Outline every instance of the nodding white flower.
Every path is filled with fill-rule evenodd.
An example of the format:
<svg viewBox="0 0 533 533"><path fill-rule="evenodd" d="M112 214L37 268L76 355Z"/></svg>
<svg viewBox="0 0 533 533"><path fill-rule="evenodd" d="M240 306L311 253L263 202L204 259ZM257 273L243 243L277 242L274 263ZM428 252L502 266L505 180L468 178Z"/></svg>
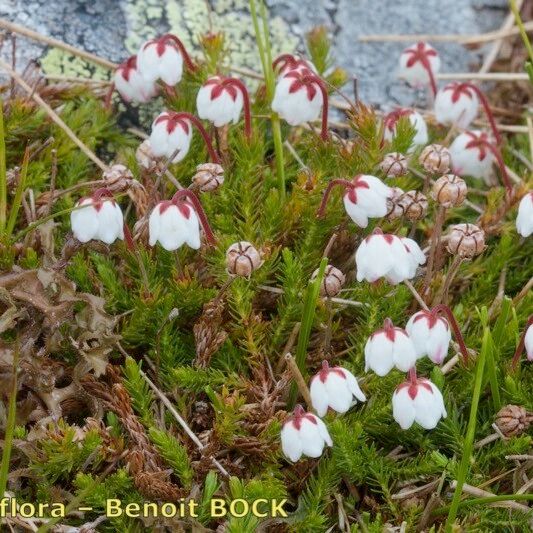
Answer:
<svg viewBox="0 0 533 533"><path fill-rule="evenodd" d="M393 394L392 400L393 416L402 429L406 430L410 428L415 422L425 429L431 429L435 428L441 418L446 418L447 414L444 404L443 396L440 391L430 380L423 378L417 378L416 374L409 380L399 385Z"/></svg>
<svg viewBox="0 0 533 533"><path fill-rule="evenodd" d="M314 64L310 61L293 54L282 54L273 61L272 66L275 72L277 72L278 76L282 76L292 70L300 72L307 72L317 74L317 70Z"/></svg>
<svg viewBox="0 0 533 533"><path fill-rule="evenodd" d="M478 115L479 101L477 94L469 84L454 82L445 86L438 91L435 98L434 107L436 119L440 124L450 125L454 124L463 129L467 128Z"/></svg>
<svg viewBox="0 0 533 533"><path fill-rule="evenodd" d="M326 445L331 447L333 443L326 426L322 420L313 414L307 412L298 404L292 414L284 423L281 433L281 440L283 453L293 462L298 461L303 455L314 458L320 457Z"/></svg>
<svg viewBox="0 0 533 533"><path fill-rule="evenodd" d="M512 188L508 174L500 152L496 146L491 142L487 133L479 131L467 131L457 136L452 143L449 149L451 154L454 173L460 176L470 176L478 178L482 178L488 183L490 183L493 175L493 164L496 162L499 166L504 184L509 192Z"/></svg>
<svg viewBox="0 0 533 533"><path fill-rule="evenodd" d="M372 283L383 277L392 284L397 284L405 280L414 277L416 268L413 272L414 261L420 261L421 257L418 251L411 243L407 242L392 234L385 234L378 228L363 240L356 251L355 257L358 281L366 280Z"/></svg>
<svg viewBox="0 0 533 533"><path fill-rule="evenodd" d="M406 326L406 330L414 345L419 359L427 355L431 361L438 365L442 364L448 353L449 345L451 341L451 329L446 319L431 311L423 310L414 314L409 320Z"/></svg>
<svg viewBox="0 0 533 533"><path fill-rule="evenodd" d="M208 120L213 123L215 127L220 127L230 123L236 124L239 120L240 115L244 104L245 112L245 123L246 133L249 138L251 131L251 122L249 96L245 86L239 79L216 76L208 79L198 91L196 103L199 117Z"/></svg>
<svg viewBox="0 0 533 533"><path fill-rule="evenodd" d="M154 82L160 79L166 84L170 86L174 86L181 80L183 71L183 64L184 60L189 70L196 70L182 42L175 36L171 34L166 34L156 39L152 39L142 44L137 55L137 60L138 68L145 79Z"/></svg>
<svg viewBox="0 0 533 533"><path fill-rule="evenodd" d="M354 402L354 397L361 402L366 401L366 397L361 390L355 377L352 373L345 369L340 367L334 367L330 368L326 360L322 364L322 369L312 378L310 386L310 393L312 404L318 415L322 417L327 413L328 407L339 413L344 413L348 411Z"/></svg>
<svg viewBox="0 0 533 533"><path fill-rule="evenodd" d="M419 42L406 48L402 53L399 60L399 69L398 76L406 81L411 85L417 87L429 84L435 96L437 91L435 77L440 70L441 60L436 50L428 44L423 42Z"/></svg>
<svg viewBox="0 0 533 533"><path fill-rule="evenodd" d="M527 237L533 234L533 192L528 192L521 200L518 209L518 214L516 220L516 227L519 234L523 237Z"/></svg>
<svg viewBox="0 0 533 533"><path fill-rule="evenodd" d="M428 135L427 126L425 121L421 114L411 109L405 108L399 108L386 115L384 119L384 139L391 142L396 134L396 128L398 120L402 117L407 117L409 121L414 128L415 132L410 149L411 151L418 146L422 146L427 144L429 139Z"/></svg>
<svg viewBox="0 0 533 533"><path fill-rule="evenodd" d="M490 123L496 144L500 144L501 138L494 119L489 103L481 90L474 84L467 82L452 82L439 90L436 96L434 105L436 118L439 123L444 124L455 124L461 128L467 128L470 124L477 116L480 103L482 104L486 115Z"/></svg>
<svg viewBox="0 0 533 533"><path fill-rule="evenodd" d="M130 58L118 66L114 74L113 81L115 87L123 99L127 102L131 101L145 103L155 96L158 92L157 86L154 82L143 77L137 66L137 56L131 56Z"/></svg>
<svg viewBox="0 0 533 533"><path fill-rule="evenodd" d="M406 372L416 364L417 357L415 348L407 333L404 329L394 326L391 320L388 318L384 320L383 328L376 331L371 335L367 341L364 349L365 359L365 371L372 370L379 376L385 376L394 368Z"/></svg>
<svg viewBox="0 0 533 533"><path fill-rule="evenodd" d="M297 70L291 70L278 79L272 104L272 109L291 125L296 126L318 119L322 107L322 138L327 139L328 97L324 83L317 75L305 70L301 72Z"/></svg>
<svg viewBox="0 0 533 533"><path fill-rule="evenodd" d="M414 278L419 266L423 265L426 261L426 257L424 253L421 249L419 245L412 239L405 237L400 237L400 239L404 245L408 254L409 270L408 279ZM404 281L401 279L399 282Z"/></svg>
<svg viewBox="0 0 533 533"><path fill-rule="evenodd" d="M363 228L367 227L369 218L379 218L385 216L388 211L387 200L393 196L393 190L382 182L379 178L371 175L365 175L361 174L356 176L350 181L342 179L337 179L330 181L324 195L316 216L322 217L325 212L326 206L333 187L338 186L343 186L345 190L343 199L345 208L348 215L357 225Z"/></svg>
<svg viewBox="0 0 533 533"><path fill-rule="evenodd" d="M111 244L118 239L124 240L124 223L122 211L114 199L112 193L106 189L98 189L89 197L83 198L78 201L76 205L80 209L76 209L71 212L71 228L74 235L80 242L85 243L91 240L99 240L107 244Z"/></svg>
<svg viewBox="0 0 533 533"><path fill-rule="evenodd" d="M532 324L527 328L526 333L524 339L524 343L528 360L533 362L533 324Z"/></svg>
<svg viewBox="0 0 533 533"><path fill-rule="evenodd" d="M149 245L153 246L158 242L168 251L175 250L186 244L195 249L200 248L200 222L209 243L213 244L215 239L202 206L193 192L187 189L182 189L176 193L170 201L159 202L154 208L149 218Z"/></svg>
<svg viewBox="0 0 533 533"><path fill-rule="evenodd" d="M192 138L192 125L196 126L203 138L211 157L213 163L220 163L219 157L214 150L208 135L198 118L191 114L186 112L166 111L157 116L152 125L152 130L149 139L153 155L157 157L163 157L172 158L171 162L176 163L184 159L188 152Z"/></svg>

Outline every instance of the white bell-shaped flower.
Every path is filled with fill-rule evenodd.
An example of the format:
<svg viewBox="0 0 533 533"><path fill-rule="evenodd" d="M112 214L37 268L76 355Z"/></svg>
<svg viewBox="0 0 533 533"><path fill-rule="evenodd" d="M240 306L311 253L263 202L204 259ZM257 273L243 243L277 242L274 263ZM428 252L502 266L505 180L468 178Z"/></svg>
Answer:
<svg viewBox="0 0 533 533"><path fill-rule="evenodd" d="M441 418L446 418L447 414L444 404L443 396L440 391L430 380L422 378L417 378L415 374L410 380L399 385L392 396L393 417L403 430L409 429L415 422L425 429L434 429Z"/></svg>
<svg viewBox="0 0 533 533"><path fill-rule="evenodd" d="M420 263L422 259L417 250L410 251L400 237L390 234L385 234L378 228L361 242L355 254L357 281L365 280L372 283L383 277L392 284L397 284L407 279L411 279L415 276L414 261Z"/></svg>
<svg viewBox="0 0 533 533"><path fill-rule="evenodd" d="M113 80L115 87L125 102L138 102L143 103L147 102L152 98L157 95L158 91L157 85L154 82L143 77L137 66L137 56L132 56L126 61L118 66L114 74Z"/></svg>
<svg viewBox="0 0 533 533"><path fill-rule="evenodd" d="M417 353L417 357L420 358L427 356L436 364L442 364L448 353L449 346L451 341L451 329L446 319L431 311L422 310L412 315L406 326L406 330L414 345Z"/></svg>
<svg viewBox="0 0 533 533"><path fill-rule="evenodd" d="M323 216L332 190L335 186L342 186L345 190L343 200L346 211L350 218L359 226L364 228L367 227L369 218L377 218L385 216L388 212L387 199L392 197L393 193L392 189L386 185L378 178L374 176L361 174L356 176L350 181L342 179L331 180L328 184L323 196L321 204L317 213L318 218Z"/></svg>
<svg viewBox="0 0 533 533"><path fill-rule="evenodd" d="M448 125L454 124L465 130L478 115L479 101L478 97L474 89L468 84L453 82L445 86L438 91L435 98L434 107L436 120L441 124Z"/></svg>
<svg viewBox="0 0 533 533"><path fill-rule="evenodd" d="M184 159L189 150L192 137L192 124L196 127L202 136L207 148L213 163L220 164L220 160L213 147L207 133L198 118L191 114L186 112L166 111L157 116L152 125L152 130L149 139L152 152L155 157L163 157L172 158L171 162L176 163Z"/></svg>
<svg viewBox="0 0 533 533"><path fill-rule="evenodd" d="M408 279L411 279L415 277L419 266L423 265L426 261L426 257L424 253L421 249L419 245L412 239L405 237L400 237L400 239L404 245L408 254L409 262L409 268ZM404 280L402 278L398 283Z"/></svg>
<svg viewBox="0 0 533 533"><path fill-rule="evenodd" d="M282 451L291 461L296 462L304 455L313 458L317 458L321 456L326 445L332 447L333 443L326 426L322 420L312 413L305 412L301 406L297 405L293 414L285 422L282 429L281 434Z"/></svg>
<svg viewBox="0 0 533 533"><path fill-rule="evenodd" d="M166 34L159 38L150 40L142 44L137 54L137 61L138 69L146 80L154 82L160 79L166 84L170 86L176 85L182 78L184 60L189 70L196 70L182 42L175 36L171 34Z"/></svg>
<svg viewBox="0 0 533 533"><path fill-rule="evenodd" d="M479 131L470 131L459 134L453 141L449 148L451 154L454 173L460 176L471 176L477 178L490 179L493 174L493 165L496 159L493 153L484 143L490 143L489 137L487 133Z"/></svg>
<svg viewBox="0 0 533 533"><path fill-rule="evenodd" d="M411 86L418 87L430 85L434 95L436 92L436 86L435 75L439 72L441 64L440 58L436 50L428 44L423 42L419 42L406 48L400 55L398 77L408 82Z"/></svg>
<svg viewBox="0 0 533 533"><path fill-rule="evenodd" d="M277 114L292 126L300 125L318 119L322 108L322 138L327 138L328 97L324 82L317 76L306 71L291 70L277 80L272 108Z"/></svg>
<svg viewBox="0 0 533 533"><path fill-rule="evenodd" d="M209 79L203 84L198 93L196 102L198 114L200 118L208 120L216 127L220 127L230 123L236 124L239 120L241 112L244 105L245 113L245 130L248 137L251 135L251 121L249 97L248 91L243 83L236 78L228 78L220 76L216 76Z"/></svg>
<svg viewBox="0 0 533 533"><path fill-rule="evenodd" d="M149 218L149 245L154 246L158 241L163 248L169 251L175 250L186 244L194 249L199 249L201 244L200 235L200 227L201 225L209 242L214 244L215 240L202 207L199 201L193 192L186 188L177 192L171 200L159 202L154 208Z"/></svg>
<svg viewBox="0 0 533 533"><path fill-rule="evenodd" d="M521 200L519 204L517 217L516 220L516 227L519 234L523 237L527 237L533 234L533 192L528 192Z"/></svg>
<svg viewBox="0 0 533 533"><path fill-rule="evenodd" d="M524 337L524 344L527 356L528 361L533 361L533 324L532 324L527 327L526 333Z"/></svg>
<svg viewBox="0 0 533 533"><path fill-rule="evenodd" d="M322 369L312 378L310 386L310 393L312 404L318 415L322 417L327 413L328 407L339 413L346 413L355 402L354 398L362 402L366 401L366 398L359 386L357 380L353 374L344 368L338 367L329 367L327 361L322 362Z"/></svg>
<svg viewBox="0 0 533 533"><path fill-rule="evenodd" d="M409 121L415 130L415 134L413 138L412 143L409 149L410 151L414 150L417 146L425 146L429 141L427 125L422 115L414 110L406 108L399 108L387 114L384 119L384 139L391 142L396 134L396 129L398 121L401 117L407 117Z"/></svg>
<svg viewBox="0 0 533 533"><path fill-rule="evenodd" d="M318 74L317 70L314 64L310 61L293 54L282 54L273 61L272 66L279 78L290 71L307 72Z"/></svg>
<svg viewBox="0 0 533 533"><path fill-rule="evenodd" d="M112 193L106 189L97 189L90 197L82 198L77 202L76 207L71 213L71 228L75 238L81 242L85 243L91 240L98 240L110 245L118 239L124 240L124 223L122 211L114 199Z"/></svg>
<svg viewBox="0 0 533 533"><path fill-rule="evenodd" d="M364 351L365 357L365 371L372 370L379 376L384 376L390 372L393 368L406 372L415 365L417 358L416 351L414 346L406 331L401 328L394 326L391 320L387 318L384 322L383 328L376 331L370 336L366 343Z"/></svg>

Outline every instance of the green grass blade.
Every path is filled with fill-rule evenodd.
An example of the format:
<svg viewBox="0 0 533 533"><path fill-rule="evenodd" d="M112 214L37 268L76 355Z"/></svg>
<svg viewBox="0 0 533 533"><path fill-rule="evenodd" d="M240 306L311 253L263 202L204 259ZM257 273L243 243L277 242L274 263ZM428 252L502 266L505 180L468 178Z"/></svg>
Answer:
<svg viewBox="0 0 533 533"><path fill-rule="evenodd" d="M304 378L307 373L305 367L306 358L308 345L314 320L316 307L319 294L320 285L328 262L327 258L323 258L320 264L318 275L315 280L309 283L306 293L303 310L300 331L295 356L295 360ZM290 390L288 405L289 409L293 408L296 402L297 394L297 385L293 383Z"/></svg>
<svg viewBox="0 0 533 533"><path fill-rule="evenodd" d="M6 426L2 456L2 461L0 467L0 493L1 497L4 497L7 486L7 481L9 469L13 439L16 416L16 402L18 382L18 370L19 344L17 340L15 347L13 358L13 378L10 397L9 398L8 414Z"/></svg>
<svg viewBox="0 0 533 533"><path fill-rule="evenodd" d="M0 232L3 233L6 225L7 205L7 179L6 158L5 135L4 128L3 105L3 101L0 99Z"/></svg>
<svg viewBox="0 0 533 533"><path fill-rule="evenodd" d="M7 236L10 237L14 229L22 202L22 197L26 182L29 160L29 150L28 147L25 151L22 167L10 211L6 229Z"/></svg>

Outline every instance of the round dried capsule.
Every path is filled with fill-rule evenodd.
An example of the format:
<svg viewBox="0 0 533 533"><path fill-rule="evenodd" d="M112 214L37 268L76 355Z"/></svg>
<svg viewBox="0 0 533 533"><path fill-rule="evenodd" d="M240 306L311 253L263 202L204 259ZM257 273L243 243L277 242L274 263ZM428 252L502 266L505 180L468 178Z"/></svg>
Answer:
<svg viewBox="0 0 533 533"><path fill-rule="evenodd" d="M463 179L453 174L446 174L435 181L432 190L432 198L445 208L460 206L464 201L468 191L467 185Z"/></svg>
<svg viewBox="0 0 533 533"><path fill-rule="evenodd" d="M345 282L345 275L338 269L331 265L327 265L324 274L320 288L320 297L334 297L339 293ZM319 269L316 269L311 276L311 280L315 280L319 273Z"/></svg>
<svg viewBox="0 0 533 533"><path fill-rule="evenodd" d="M381 162L379 166L385 175L385 176L389 178L401 176L407 174L408 169L408 165L406 157L402 154L398 152L391 152L393 153L386 154L384 158Z"/></svg>
<svg viewBox="0 0 533 533"><path fill-rule="evenodd" d="M205 163L197 166L197 171L192 180L193 185L201 192L207 192L214 191L224 183L224 171L221 165L214 163Z"/></svg>
<svg viewBox="0 0 533 533"><path fill-rule="evenodd" d="M121 164L113 164L107 169L103 172L103 180L105 180L105 186L111 190L116 189L120 189L123 182L128 182L133 179L133 174L125 165Z"/></svg>
<svg viewBox="0 0 533 533"><path fill-rule="evenodd" d="M428 201L426 196L419 191L411 190L404 193L399 202L403 208L403 211L406 218L413 222L424 218L428 209Z"/></svg>
<svg viewBox="0 0 533 533"><path fill-rule="evenodd" d="M474 224L465 223L452 226L448 236L448 241L447 248L450 253L455 255L456 254L465 259L470 259L482 253L485 248L485 234L483 230Z"/></svg>
<svg viewBox="0 0 533 533"><path fill-rule="evenodd" d="M241 241L232 244L228 249L226 253L226 264L227 270L230 275L249 278L253 271L257 270L263 263L260 252L250 243L246 241Z"/></svg>
<svg viewBox="0 0 533 533"><path fill-rule="evenodd" d="M526 431L533 420L533 415L527 411L524 407L510 404L504 407L497 413L495 422L499 430L507 437L519 435Z"/></svg>
<svg viewBox="0 0 533 533"><path fill-rule="evenodd" d="M435 174L440 174L448 172L451 166L451 155L449 150L444 146L436 144L432 144L425 147L421 153L419 159L420 163L426 171Z"/></svg>
<svg viewBox="0 0 533 533"><path fill-rule="evenodd" d="M142 168L149 172L153 172L160 167L160 159L154 155L151 144L149 139L146 139L139 145L137 149L135 154L138 165Z"/></svg>
<svg viewBox="0 0 533 533"><path fill-rule="evenodd" d="M405 207L403 203L403 198L405 194L403 190L397 187L391 187L392 194L387 200L387 207L388 211L386 217L390 220L394 220L403 217L405 213Z"/></svg>

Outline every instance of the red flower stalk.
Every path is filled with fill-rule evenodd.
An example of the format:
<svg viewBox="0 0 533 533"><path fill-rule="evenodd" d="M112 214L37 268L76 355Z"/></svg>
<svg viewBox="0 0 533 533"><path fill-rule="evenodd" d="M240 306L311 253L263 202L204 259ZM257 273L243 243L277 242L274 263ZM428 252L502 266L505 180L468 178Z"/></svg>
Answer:
<svg viewBox="0 0 533 533"><path fill-rule="evenodd" d="M170 33L162 36L159 40L161 43L165 44L165 41L172 41L176 45L180 52L183 58L186 65L190 71L196 71L197 69L196 65L192 61L184 45L180 39L176 36Z"/></svg>
<svg viewBox="0 0 533 533"><path fill-rule="evenodd" d="M533 315L529 316L529 317L520 339L519 343L514 354L512 362L512 367L514 371L517 365L524 350L525 340L526 335L529 328L533 323Z"/></svg>
<svg viewBox="0 0 533 533"><path fill-rule="evenodd" d="M248 139L250 139L252 134L251 115L250 102L248 90L242 81L236 78L228 78L223 81L222 86L233 86L237 88L242 94L243 98L243 103L245 122L245 134Z"/></svg>
<svg viewBox="0 0 533 533"><path fill-rule="evenodd" d="M353 188L355 187L354 183L348 180L344 179L334 179L329 182L327 187L324 193L322 198L321 203L317 212L317 218L322 218L325 214L327 203L332 191L335 186L341 186L345 188L345 189L349 187Z"/></svg>
<svg viewBox="0 0 533 533"><path fill-rule="evenodd" d="M436 55L436 50L425 50L426 45L422 42L418 42L415 49L409 49L404 52L407 53L411 55L411 56L407 62L406 67L411 67L419 61L428 74L432 91L434 97L437 92L437 87L433 71L430 62L428 58L430 56Z"/></svg>

